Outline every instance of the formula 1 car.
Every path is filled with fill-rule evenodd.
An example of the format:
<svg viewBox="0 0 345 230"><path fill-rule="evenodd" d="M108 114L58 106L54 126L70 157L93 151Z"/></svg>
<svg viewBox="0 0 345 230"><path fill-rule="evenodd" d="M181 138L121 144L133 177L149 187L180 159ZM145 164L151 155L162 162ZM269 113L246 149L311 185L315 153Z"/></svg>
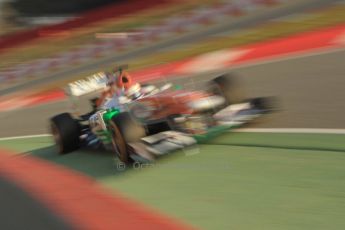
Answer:
<svg viewBox="0 0 345 230"><path fill-rule="evenodd" d="M74 116L69 113L62 113L51 118L50 123L53 136L60 153L68 153L85 146L95 146L104 148L115 153L123 163L129 164L142 159L153 160L158 156L207 140L222 132L241 126L274 109L270 98L257 98L244 100L238 97L234 79L231 75L225 74L212 79L204 91L173 90L168 84L160 88L151 85L145 86L150 88L148 92L135 100L118 105L118 97L108 101L103 107L80 116Z"/></svg>

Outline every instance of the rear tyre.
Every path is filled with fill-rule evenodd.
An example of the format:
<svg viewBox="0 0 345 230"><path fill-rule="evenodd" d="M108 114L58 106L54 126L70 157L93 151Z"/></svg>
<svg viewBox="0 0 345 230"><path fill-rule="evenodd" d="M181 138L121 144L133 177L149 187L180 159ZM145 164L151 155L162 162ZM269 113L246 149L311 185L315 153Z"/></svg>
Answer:
<svg viewBox="0 0 345 230"><path fill-rule="evenodd" d="M79 148L80 146L80 126L78 122L68 113L63 113L53 117L50 121L51 131L55 141L55 143L57 147L60 154L63 154L71 152Z"/></svg>
<svg viewBox="0 0 345 230"><path fill-rule="evenodd" d="M127 143L134 142L138 142L141 138L146 136L144 127L134 120L128 112L124 112L112 118L109 128L111 132L112 137L112 141L113 147L116 153L119 158L123 163L128 164L132 163L132 158L131 160L130 155L134 150Z"/></svg>
<svg viewBox="0 0 345 230"><path fill-rule="evenodd" d="M240 85L238 80L234 75L230 74L224 74L212 79L209 83L209 92L216 95L219 95L225 98L226 102L227 105L239 103L243 102L244 98L244 91Z"/></svg>

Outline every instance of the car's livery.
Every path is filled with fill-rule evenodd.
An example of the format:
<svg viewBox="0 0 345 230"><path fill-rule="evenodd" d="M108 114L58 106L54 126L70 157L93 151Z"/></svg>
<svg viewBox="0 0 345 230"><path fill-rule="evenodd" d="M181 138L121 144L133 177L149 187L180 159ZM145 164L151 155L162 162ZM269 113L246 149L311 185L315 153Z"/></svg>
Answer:
<svg viewBox="0 0 345 230"><path fill-rule="evenodd" d="M114 152L122 162L129 163L139 159L153 159L157 156L207 140L217 134L230 129L236 128L272 110L273 108L268 98L259 98L244 100L238 98L237 89L233 82L233 77L229 75L222 75L211 80L204 91L173 90L170 84L159 88L152 85L143 86L145 93L135 100L122 100L116 95L108 100L102 107L82 116L74 117L68 113L63 113L51 118L51 124L52 132L60 153L67 153L84 146L99 146ZM92 89L98 88L93 84ZM97 82L101 82L97 77Z"/></svg>

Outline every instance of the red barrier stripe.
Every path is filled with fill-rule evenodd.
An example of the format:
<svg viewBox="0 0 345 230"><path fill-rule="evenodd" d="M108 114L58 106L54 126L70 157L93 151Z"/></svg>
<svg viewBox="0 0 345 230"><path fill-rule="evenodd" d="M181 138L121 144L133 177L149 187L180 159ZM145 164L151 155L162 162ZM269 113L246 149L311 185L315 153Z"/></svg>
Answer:
<svg viewBox="0 0 345 230"><path fill-rule="evenodd" d="M345 32L345 24L344 24L333 27L324 29L317 31L308 32L304 33L283 38L276 39L263 42L246 46L241 47L240 49L249 50L251 51L241 57L235 61L228 64L234 64L244 62L250 60L254 60L262 58L270 58L288 54L293 53L304 51L311 51L315 49L325 48L330 47L339 47L343 45L335 42L338 37L342 36Z"/></svg>
<svg viewBox="0 0 345 230"><path fill-rule="evenodd" d="M18 156L11 152L4 150L0 150L0 173L19 187L30 194L33 198L39 201L56 214L60 216L77 229L88 229L92 230L105 229L124 229L129 230L133 229L153 230L168 229L173 230L182 229L193 229L193 228L175 220L158 213L146 207L115 192L108 191L97 184L94 180L79 173L58 165L30 156Z"/></svg>

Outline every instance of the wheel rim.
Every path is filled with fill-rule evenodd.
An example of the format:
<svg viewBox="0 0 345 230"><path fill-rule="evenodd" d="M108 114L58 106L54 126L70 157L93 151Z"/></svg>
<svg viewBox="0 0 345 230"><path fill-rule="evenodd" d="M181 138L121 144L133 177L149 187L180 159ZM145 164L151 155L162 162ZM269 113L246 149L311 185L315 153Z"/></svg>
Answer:
<svg viewBox="0 0 345 230"><path fill-rule="evenodd" d="M119 130L116 125L112 123L111 125L112 143L113 147L116 152L117 155L120 159L122 161L125 163L129 162L128 161L128 157L126 144Z"/></svg>

